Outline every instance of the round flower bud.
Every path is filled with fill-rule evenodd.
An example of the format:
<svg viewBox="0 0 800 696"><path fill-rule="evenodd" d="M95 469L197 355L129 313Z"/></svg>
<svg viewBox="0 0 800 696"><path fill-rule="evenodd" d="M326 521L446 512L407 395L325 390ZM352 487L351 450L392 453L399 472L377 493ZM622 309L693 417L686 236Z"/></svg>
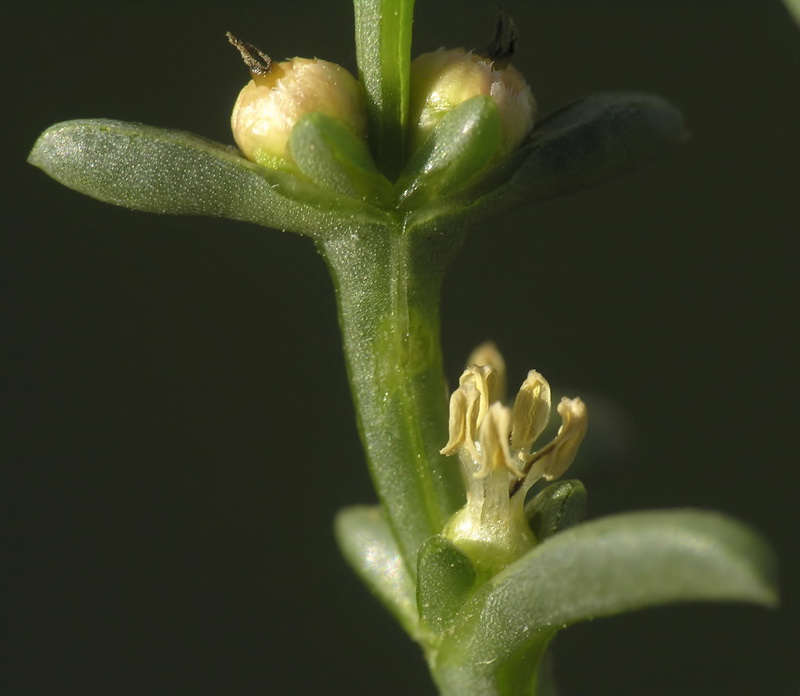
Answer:
<svg viewBox="0 0 800 696"><path fill-rule="evenodd" d="M293 127L302 116L311 112L321 112L339 121L361 139L366 139L366 118L363 94L359 83L346 69L333 63L317 59L296 58L275 64L261 54L267 61L259 70L251 70L252 79L241 91L232 112L232 127L234 139L245 157L262 165L274 166L286 156L287 143Z"/></svg>
<svg viewBox="0 0 800 696"><path fill-rule="evenodd" d="M528 85L520 73L512 65L500 66L501 61L494 61L463 49L440 49L434 52L423 54L414 60L411 66L410 120L412 131L412 151L423 142L445 114L466 100L479 95L491 95L499 110L503 141L500 155L508 154L518 146L533 128L536 108L534 98Z"/></svg>

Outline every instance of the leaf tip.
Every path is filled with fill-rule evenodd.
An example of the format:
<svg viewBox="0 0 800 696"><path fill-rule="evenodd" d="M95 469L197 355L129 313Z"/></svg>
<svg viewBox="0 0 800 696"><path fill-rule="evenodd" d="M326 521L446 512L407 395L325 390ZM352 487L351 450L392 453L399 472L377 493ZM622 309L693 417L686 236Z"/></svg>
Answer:
<svg viewBox="0 0 800 696"><path fill-rule="evenodd" d="M62 124L56 124L44 130L37 138L27 156L27 162L32 165L42 170L46 171L46 153L49 148L49 144L51 132Z"/></svg>

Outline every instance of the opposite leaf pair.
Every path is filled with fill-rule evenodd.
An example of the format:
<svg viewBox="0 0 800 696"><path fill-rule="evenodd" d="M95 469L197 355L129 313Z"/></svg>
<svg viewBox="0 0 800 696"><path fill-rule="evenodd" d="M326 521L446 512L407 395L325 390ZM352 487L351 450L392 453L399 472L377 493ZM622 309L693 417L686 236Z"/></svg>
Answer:
<svg viewBox="0 0 800 696"><path fill-rule="evenodd" d="M301 147L303 166L309 177L259 166L243 158L233 149L189 133L103 119L69 121L52 126L39 137L28 160L66 186L106 202L148 212L222 217L304 234L319 239L347 223L391 224L386 211L355 197L365 188L373 187L379 199L383 188L367 160L342 144L338 134L328 130L329 120L317 114L303 120L295 137L315 147ZM412 179L407 185L406 215L469 222L501 210L574 191L605 180L646 163L686 136L680 111L658 96L620 93L593 96L566 108L538 124L529 142L448 201L427 194L424 186L418 200L411 200L418 188ZM421 172L434 189L446 191L466 182L451 160L464 156L464 161L483 160L487 155L460 144L455 150L433 148L427 170ZM476 97L455 111L491 112L484 97ZM492 116L471 114L463 120L481 130ZM468 139L478 149L481 138ZM321 178L319 187L310 176Z"/></svg>

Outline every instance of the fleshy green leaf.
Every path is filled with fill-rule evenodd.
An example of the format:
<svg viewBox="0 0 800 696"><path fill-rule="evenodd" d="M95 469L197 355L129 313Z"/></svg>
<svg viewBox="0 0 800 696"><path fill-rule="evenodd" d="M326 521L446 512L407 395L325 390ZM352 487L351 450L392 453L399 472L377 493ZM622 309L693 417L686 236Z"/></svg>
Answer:
<svg viewBox="0 0 800 696"><path fill-rule="evenodd" d="M437 633L444 633L453 621L475 585L476 575L471 562L451 542L441 535L437 535L430 538L421 546L418 557L417 586L417 605L421 621Z"/></svg>
<svg viewBox="0 0 800 696"><path fill-rule="evenodd" d="M378 506L353 506L340 511L335 518L335 535L344 557L366 585L393 614L412 637L419 638L420 632L415 593L414 582L405 565L390 528Z"/></svg>
<svg viewBox="0 0 800 696"><path fill-rule="evenodd" d="M485 659L502 658L520 649L532 631L561 627L584 620L672 602L709 601L749 602L771 607L777 603L775 560L767 542L748 527L728 517L709 512L686 510L621 514L586 523L554 535L493 578L470 602L474 635L471 648L485 654Z"/></svg>
<svg viewBox="0 0 800 696"><path fill-rule="evenodd" d="M364 221L377 211L341 195L320 193L320 189L289 173L267 169L242 158L236 150L209 141L189 133L109 120L75 120L54 125L40 136L29 157L29 161L63 184L80 192L106 202L148 212L223 217L316 236L318 232L336 227L343 216Z"/></svg>
<svg viewBox="0 0 800 696"><path fill-rule="evenodd" d="M468 601L450 639L441 648L438 666L438 681L444 694L480 695L498 694L497 683L505 677L492 665L509 665L531 651L530 660L538 659L555 631L575 622L666 603L704 601L749 602L771 607L776 605L775 560L767 542L745 525L719 514L690 510L621 514L576 526L554 535L493 578Z"/></svg>
<svg viewBox="0 0 800 696"><path fill-rule="evenodd" d="M547 486L525 505L525 516L529 521L535 537L541 541L582 521L585 515L587 494L584 486L579 480L562 480Z"/></svg>
<svg viewBox="0 0 800 696"><path fill-rule="evenodd" d="M528 142L476 185L473 195L488 191L475 207L511 207L572 192L614 177L644 164L687 138L685 124L681 112L665 99L654 95L631 93L608 93L589 97L557 112L538 124Z"/></svg>
<svg viewBox="0 0 800 696"><path fill-rule="evenodd" d="M414 0L354 0L356 52L360 78L364 86L371 127L371 141L376 159L386 175L393 179L397 174L401 163L404 159L405 134L408 118L410 59Z"/></svg>
<svg viewBox="0 0 800 696"><path fill-rule="evenodd" d="M321 112L312 112L301 118L292 130L289 142L289 148L292 157L299 169L315 183L347 196L372 202L387 202L391 194L391 185L377 169L365 144L340 122Z"/></svg>
<svg viewBox="0 0 800 696"><path fill-rule="evenodd" d="M501 142L501 128L499 114L494 99L489 96L478 95L467 100L448 112L414 155L409 165L400 178L399 187L402 192L399 199L416 200L423 196L428 200L451 193L461 187L478 173L485 169L497 152Z"/></svg>

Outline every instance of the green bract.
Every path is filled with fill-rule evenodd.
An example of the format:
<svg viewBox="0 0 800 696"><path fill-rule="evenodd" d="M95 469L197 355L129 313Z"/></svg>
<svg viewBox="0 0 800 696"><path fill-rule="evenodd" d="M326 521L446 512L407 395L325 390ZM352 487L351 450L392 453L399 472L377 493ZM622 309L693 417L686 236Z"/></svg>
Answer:
<svg viewBox="0 0 800 696"><path fill-rule="evenodd" d="M398 182L399 202L403 208L418 206L458 191L469 181L486 169L500 145L500 121L496 105L489 97L475 96L456 107L445 116L414 155L402 173Z"/></svg>
<svg viewBox="0 0 800 696"><path fill-rule="evenodd" d="M586 489L580 481L574 480L563 480L547 486L527 503L524 511L535 537L541 541L556 533L581 522L585 516L586 510Z"/></svg>
<svg viewBox="0 0 800 696"><path fill-rule="evenodd" d="M347 508L336 519L336 537L348 562L424 651L442 696L519 696L545 692L547 685L539 675L540 660L556 630L575 622L667 602L714 600L775 605L774 560L765 541L737 522L712 513L688 511L634 513L583 523L586 491L578 481L561 481L544 488L524 508L534 539L501 570L479 568L441 532L466 499L459 467L439 453L449 438L446 391L439 337L439 294L444 271L462 243L468 226L500 210L575 191L642 165L685 138L683 119L677 109L659 96L632 93L602 94L585 98L541 120L519 149L497 161L502 128L496 104L487 95L470 98L446 113L416 152L407 154L412 0L355 0L357 56L369 123L369 147L333 117L316 111L300 117L288 138L288 165L273 169L249 162L237 150L188 133L108 120L77 120L51 126L36 142L29 160L64 185L103 201L149 212L223 217L307 235L313 240L328 265L335 286L345 354L360 433L380 506Z"/></svg>

